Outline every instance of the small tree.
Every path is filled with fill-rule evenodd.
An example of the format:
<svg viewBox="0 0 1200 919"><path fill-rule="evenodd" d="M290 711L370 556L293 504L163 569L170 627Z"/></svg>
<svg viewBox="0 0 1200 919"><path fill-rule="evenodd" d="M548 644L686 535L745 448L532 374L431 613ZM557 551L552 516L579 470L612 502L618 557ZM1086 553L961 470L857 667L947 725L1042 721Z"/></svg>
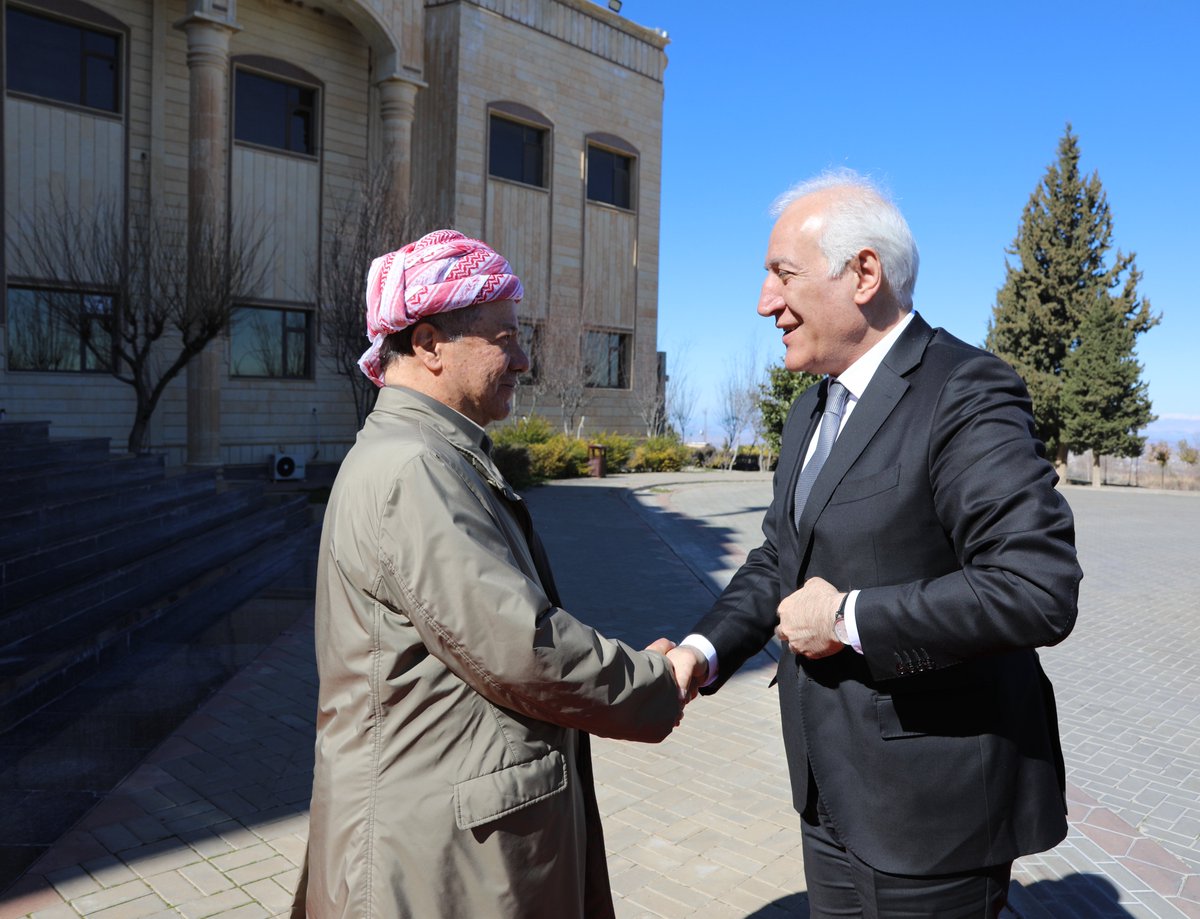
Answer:
<svg viewBox="0 0 1200 919"><path fill-rule="evenodd" d="M135 409L126 447L131 454L146 450L149 424L165 390L195 356L228 327L235 296L259 287L269 261L260 220L233 220L228 227L209 225L193 226L189 236L187 217L182 212L150 202L132 212L127 227L120 211L108 203L81 211L61 202L26 223L17 247L27 270L63 291L44 300L51 314L46 329L57 325L82 341L96 363L135 391ZM112 297L113 309L102 309L86 296L81 310L79 294L101 293Z"/></svg>
<svg viewBox="0 0 1200 919"><path fill-rule="evenodd" d="M358 360L369 344L366 333L365 294L368 271L374 259L420 237L435 228L427 217L415 211L401 212L391 206L392 172L380 165L364 174L356 192L344 199L335 211L334 227L325 246L324 270L320 274L321 353L330 367L345 378L351 391L359 427L374 405L378 387L358 368Z"/></svg>
<svg viewBox="0 0 1200 919"><path fill-rule="evenodd" d="M721 421L725 436L724 448L728 453L728 469L732 470L736 460L738 447L743 434L754 426L754 417L758 410L755 360L751 357L736 358L731 362L728 373L721 385Z"/></svg>
<svg viewBox="0 0 1200 919"><path fill-rule="evenodd" d="M1160 466L1160 487L1165 485L1165 469L1169 462L1172 454L1169 444L1163 440L1150 445L1150 458Z"/></svg>
<svg viewBox="0 0 1200 919"><path fill-rule="evenodd" d="M681 441L686 441L694 414L697 398L695 389L686 371L679 370L669 375L666 388L666 408L669 424Z"/></svg>
<svg viewBox="0 0 1200 919"><path fill-rule="evenodd" d="M1200 460L1200 448L1191 444L1185 439L1181 439L1177 445L1177 455L1180 460L1190 466L1195 466Z"/></svg>
<svg viewBox="0 0 1200 919"><path fill-rule="evenodd" d="M645 427L645 437L657 437L666 433L668 423L666 407L666 390L663 377L658 373L659 364L656 359L656 371L651 385L647 385L644 381L633 389L632 396L634 406ZM657 358L665 361L665 355L658 355Z"/></svg>
<svg viewBox="0 0 1200 919"><path fill-rule="evenodd" d="M759 385L758 396L759 409L763 420L763 439L776 454L781 451L783 427L789 411L796 398L807 389L820 381L821 377L807 372L794 373L787 370L781 362L768 368L766 380Z"/></svg>
<svg viewBox="0 0 1200 919"><path fill-rule="evenodd" d="M580 427L593 393L594 371L584 357L584 334L580 325L566 321L555 321L540 324L530 359L536 369L536 377L529 385L535 403L544 400L558 407L564 435L575 435L577 420Z"/></svg>
<svg viewBox="0 0 1200 919"><path fill-rule="evenodd" d="M1119 302L1106 296L1098 297L1079 328L1079 343L1064 361L1060 408L1063 441L1075 452L1091 450L1093 458L1092 484L1101 485L1101 455L1135 457L1141 454L1146 439L1135 432L1154 420L1147 392L1147 384L1140 379L1141 367L1133 353L1134 331L1125 320L1125 312ZM1136 271L1130 282L1136 282Z"/></svg>

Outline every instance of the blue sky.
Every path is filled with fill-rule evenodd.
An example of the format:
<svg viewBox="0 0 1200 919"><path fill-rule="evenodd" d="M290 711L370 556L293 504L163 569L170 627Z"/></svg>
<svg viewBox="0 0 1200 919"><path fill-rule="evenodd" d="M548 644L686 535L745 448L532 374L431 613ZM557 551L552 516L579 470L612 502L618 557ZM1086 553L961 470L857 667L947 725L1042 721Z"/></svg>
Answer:
<svg viewBox="0 0 1200 919"><path fill-rule="evenodd" d="M973 343L981 344L1022 209L1054 155L1067 121L1079 137L1084 171L1098 171L1114 217L1116 246L1137 252L1143 289L1163 323L1140 339L1138 350L1159 422L1150 429L1151 436L1200 435L1200 387L1195 370L1200 342L1200 315L1194 283L1196 216L1200 209L1200 67L1194 45L1200 14L1197 2L1007 2L990 4L927 2L804 3L785 0L625 0L621 15L667 33L658 345L668 352L669 372L685 371L699 395L691 436L707 422L708 439L719 440L719 387L733 359L778 362L783 349L770 322L755 315L772 199L790 184L832 166L847 166L879 178L901 205L916 235L922 260L915 301L924 317Z"/></svg>

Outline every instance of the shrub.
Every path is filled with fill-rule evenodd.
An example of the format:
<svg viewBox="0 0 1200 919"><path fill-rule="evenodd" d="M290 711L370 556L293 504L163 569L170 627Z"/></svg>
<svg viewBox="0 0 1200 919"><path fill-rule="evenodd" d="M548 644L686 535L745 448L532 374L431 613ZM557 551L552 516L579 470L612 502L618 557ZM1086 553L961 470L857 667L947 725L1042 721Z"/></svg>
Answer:
<svg viewBox="0 0 1200 919"><path fill-rule="evenodd" d="M692 452L675 438L667 436L649 438L634 450L630 466L636 471L679 471L692 459Z"/></svg>
<svg viewBox="0 0 1200 919"><path fill-rule="evenodd" d="M494 444L519 445L545 444L555 435L554 427L544 417L534 415L521 418L494 430L490 435Z"/></svg>
<svg viewBox="0 0 1200 919"><path fill-rule="evenodd" d="M587 448L584 441L557 433L544 442L529 444L528 449L531 460L531 472L536 477L550 479L570 478L585 475L587 468Z"/></svg>
<svg viewBox="0 0 1200 919"><path fill-rule="evenodd" d="M532 471L532 466L529 446L522 444L500 443L493 446L492 458L501 473L511 486L517 490L530 486L535 480Z"/></svg>
<svg viewBox="0 0 1200 919"><path fill-rule="evenodd" d="M606 463L608 472L618 472L628 470L635 443L634 438L616 433L604 432L592 436L586 443L603 445L606 449Z"/></svg>

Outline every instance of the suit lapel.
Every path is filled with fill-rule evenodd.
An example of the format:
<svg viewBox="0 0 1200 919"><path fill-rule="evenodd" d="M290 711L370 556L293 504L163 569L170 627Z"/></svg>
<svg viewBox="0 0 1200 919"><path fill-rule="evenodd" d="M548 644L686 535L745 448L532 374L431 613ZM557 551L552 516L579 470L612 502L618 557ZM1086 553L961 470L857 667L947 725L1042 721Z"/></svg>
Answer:
<svg viewBox="0 0 1200 919"><path fill-rule="evenodd" d="M786 485L786 491L777 496L776 529L777 541L795 542L796 530L793 518L794 494L808 443L815 433L820 417L819 407L823 402L828 383L827 379L818 384L810 387L798 397L785 424L785 436L778 466L780 481ZM796 429L794 437L792 429Z"/></svg>
<svg viewBox="0 0 1200 919"><path fill-rule="evenodd" d="M870 443L910 386L904 376L919 364L934 331L919 315L914 317L879 366L834 445L810 492L797 529L798 546L802 557L811 539L814 526L838 485Z"/></svg>

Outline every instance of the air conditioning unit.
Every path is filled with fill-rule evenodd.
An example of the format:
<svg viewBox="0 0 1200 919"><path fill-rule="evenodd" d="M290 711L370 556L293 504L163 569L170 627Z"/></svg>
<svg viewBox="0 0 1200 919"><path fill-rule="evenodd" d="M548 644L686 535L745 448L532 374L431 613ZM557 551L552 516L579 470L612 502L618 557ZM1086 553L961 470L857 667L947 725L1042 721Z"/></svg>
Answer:
<svg viewBox="0 0 1200 919"><path fill-rule="evenodd" d="M271 459L271 473L273 481L301 480L305 479L305 463L303 458L288 453L274 453Z"/></svg>

